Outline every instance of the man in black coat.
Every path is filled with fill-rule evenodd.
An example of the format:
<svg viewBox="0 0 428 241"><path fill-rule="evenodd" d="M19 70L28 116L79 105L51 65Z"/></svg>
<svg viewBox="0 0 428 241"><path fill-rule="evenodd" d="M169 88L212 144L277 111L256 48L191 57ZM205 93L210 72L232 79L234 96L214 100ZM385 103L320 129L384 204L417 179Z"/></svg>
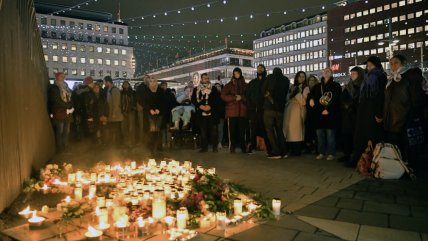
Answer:
<svg viewBox="0 0 428 241"><path fill-rule="evenodd" d="M208 152L208 137L210 137L213 148L213 152L218 152L218 130L217 126L219 122L219 109L221 105L221 100L220 95L216 88L212 86L209 79L208 74L204 73L201 76L201 80L199 85L195 88L194 88L191 99L194 106L196 110L196 115L198 119L200 124L201 144L201 148L200 152Z"/></svg>
<svg viewBox="0 0 428 241"><path fill-rule="evenodd" d="M263 137L267 149L267 153L270 154L271 150L269 143L264 126L263 117L263 108L264 98L262 92L263 85L266 80L267 72L265 67L262 63L257 66L257 77L249 82L246 92L247 102L247 111L249 120L250 138L250 144L248 152L249 154L253 154L253 150L257 148L257 136Z"/></svg>

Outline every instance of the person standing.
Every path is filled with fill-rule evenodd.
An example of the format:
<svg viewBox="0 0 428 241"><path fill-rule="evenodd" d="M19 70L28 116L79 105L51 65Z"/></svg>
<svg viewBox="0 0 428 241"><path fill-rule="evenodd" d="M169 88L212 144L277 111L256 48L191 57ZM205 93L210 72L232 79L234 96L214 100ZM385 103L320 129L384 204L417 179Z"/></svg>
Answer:
<svg viewBox="0 0 428 241"><path fill-rule="evenodd" d="M413 167L415 163L416 150L410 150L406 130L407 127L422 126L421 122L423 117L424 103L424 93L422 88L423 78L421 69L417 68L413 68L407 64L407 61L405 56L401 54L395 54L390 60L391 71L388 76L388 80L385 91L384 112L384 119L385 141L398 146L405 160L407 160Z"/></svg>
<svg viewBox="0 0 428 241"><path fill-rule="evenodd" d="M224 133L226 133L226 131L224 131L225 125L224 126L225 120L225 105L224 101L220 99L219 107L218 112L219 119L218 130L218 149L224 148L223 147ZM214 84L214 87L216 87L218 93L221 93L223 86L219 80L218 82Z"/></svg>
<svg viewBox="0 0 428 241"><path fill-rule="evenodd" d="M264 123L268 139L272 149L272 153L268 154L268 159L279 159L286 156L286 151L285 140L283 132L283 124L284 112L287 100L287 95L290 85L290 80L285 76L283 74L280 68L274 68L272 74L268 75L262 89L262 93L264 97L263 107L264 111Z"/></svg>
<svg viewBox="0 0 428 241"><path fill-rule="evenodd" d="M300 71L295 75L293 87L292 86L284 120L284 125L283 129L285 138L288 144L291 155L296 156L301 156L301 146L305 136L306 105L306 100L308 95L310 91L308 86L305 72Z"/></svg>
<svg viewBox="0 0 428 241"><path fill-rule="evenodd" d="M121 108L121 96L120 91L113 83L113 79L109 76L104 77L104 82L106 89L106 98L109 108L108 124L108 128L109 144L119 146L121 142L121 124L124 119Z"/></svg>
<svg viewBox="0 0 428 241"><path fill-rule="evenodd" d="M150 140L148 143L148 147L151 152L152 157L160 157L162 150L161 127L165 113L165 106L164 91L159 87L156 79L150 77L148 86L148 90L145 94L144 99L145 106L144 109L145 113L148 117L148 132L149 130L148 140Z"/></svg>
<svg viewBox="0 0 428 241"><path fill-rule="evenodd" d="M85 116L87 117L87 121L88 125L92 131L91 132L93 142L99 145L103 144L104 145L106 141L106 130L109 107L104 97L101 92L102 88L101 84L95 83L91 91L86 95L85 102Z"/></svg>
<svg viewBox="0 0 428 241"><path fill-rule="evenodd" d="M196 111L196 117L200 125L201 144L201 148L200 152L208 152L208 143L210 138L212 144L213 152L218 152L218 135L217 128L219 121L219 110L221 101L219 91L218 93L217 88L213 87L210 81L207 73L202 73L199 85L193 90L192 97L192 102L195 107Z"/></svg>
<svg viewBox="0 0 428 241"><path fill-rule="evenodd" d="M229 140L229 148L231 153L234 153L238 143L240 144L242 152L246 154L245 129L247 125L246 94L246 84L240 68L235 68L233 71L233 75L230 82L225 85L221 92L221 97L225 104L225 116L227 120L228 124Z"/></svg>
<svg viewBox="0 0 428 241"><path fill-rule="evenodd" d="M323 159L327 154L327 160L334 160L336 153L336 131L340 123L340 104L341 86L336 82L334 82L332 76L333 72L331 68L325 68L323 71L323 76L321 80L321 83L314 87L314 92L313 99L310 100L310 105L313 106L316 112L316 117L317 121L316 130L318 145L318 150L319 154L315 159Z"/></svg>
<svg viewBox="0 0 428 241"><path fill-rule="evenodd" d="M249 82L246 93L247 103L248 116L249 120L250 138L250 143L248 153L252 154L257 147L257 136L259 136L263 139L267 149L267 154L271 153L271 150L266 133L263 120L263 104L264 98L262 92L262 88L266 80L267 72L265 67L262 63L257 66L257 77Z"/></svg>
<svg viewBox="0 0 428 241"><path fill-rule="evenodd" d="M121 100L121 110L124 118L122 124L122 133L124 144L131 148L135 142L135 132L136 114L136 110L137 104L135 91L132 88L128 80L122 83Z"/></svg>
<svg viewBox="0 0 428 241"><path fill-rule="evenodd" d="M148 118L143 110L144 106L144 96L145 94L148 90L148 82L150 78L150 76L149 75L145 75L142 82L140 83L136 89L137 110L138 134L138 144L145 145L146 143L147 123L148 122L147 118Z"/></svg>
<svg viewBox="0 0 428 241"><path fill-rule="evenodd" d="M171 126L172 118L171 113L173 108L177 106L178 104L177 102L174 94L168 86L168 83L165 81L161 81L160 86L160 87L164 93L166 106L165 104L165 113L161 129L162 143L162 147L166 147L170 145L171 136L171 132L169 130Z"/></svg>
<svg viewBox="0 0 428 241"><path fill-rule="evenodd" d="M71 99L72 92L65 81L65 76L63 72L56 72L55 75L55 79L54 84L51 84L48 89L48 109L50 116L51 116L55 134L56 148L58 152L64 151L68 145L70 126L73 110L74 112L73 105Z"/></svg>
<svg viewBox="0 0 428 241"><path fill-rule="evenodd" d="M308 78L308 83L309 91L306 102L306 109L307 115L306 113L305 130L305 136L306 148L309 154L310 153L316 153L316 138L317 140L316 131L316 122L317 122L315 110L314 106L311 106L309 102L313 98L314 88L319 82L318 78L314 75L310 75Z"/></svg>
<svg viewBox="0 0 428 241"><path fill-rule="evenodd" d="M350 162L350 158L352 153L353 146L353 142L355 127L355 121L358 107L359 95L361 84L364 78L364 70L358 66L351 69L350 74L350 80L345 86L342 92L341 97L341 132L343 147L344 156L338 160L346 164Z"/></svg>

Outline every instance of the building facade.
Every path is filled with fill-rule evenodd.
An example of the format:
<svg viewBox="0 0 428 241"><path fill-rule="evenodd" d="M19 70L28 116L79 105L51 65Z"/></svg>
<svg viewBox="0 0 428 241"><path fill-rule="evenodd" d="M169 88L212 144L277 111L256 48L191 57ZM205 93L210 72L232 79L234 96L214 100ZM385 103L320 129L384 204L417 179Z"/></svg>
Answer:
<svg viewBox="0 0 428 241"><path fill-rule="evenodd" d="M220 79L221 83L227 83L231 79L234 67L238 67L241 68L245 79L248 83L254 77L255 73L253 66L253 56L254 52L252 50L235 48L224 48L216 50L207 53L195 56L178 61L171 65L146 73L154 78L160 80L164 80L182 85L192 80L197 85L200 80L200 74L207 73L212 81Z"/></svg>
<svg viewBox="0 0 428 241"><path fill-rule="evenodd" d="M36 14L39 31L41 36L45 59L50 79L54 77L55 72L64 72L67 80L72 80L79 81L88 76L90 76L96 79L109 75L113 78L130 78L134 76L135 64L132 47L128 46L128 26L118 23L107 22L99 21L95 18L85 19L84 16L91 16L91 12L82 14L81 12L75 17L53 15L48 15L41 13Z"/></svg>
<svg viewBox="0 0 428 241"><path fill-rule="evenodd" d="M328 11L328 50L330 54L329 60L337 78L343 80L349 79L349 69L357 65L361 65L370 55L377 55L382 59L385 69L389 69L388 59L395 53L401 53L405 55L411 63L420 66L425 61L424 66L427 66L427 58L424 52L426 52L428 44L428 21L428 1L424 0L377 0L375 1L360 1L340 7L335 8Z"/></svg>
<svg viewBox="0 0 428 241"><path fill-rule="evenodd" d="M253 44L254 50L254 62L255 66L261 64L265 65L270 73L274 67L278 67L282 69L284 74L288 76L290 79L294 79L294 75L299 71L304 71L308 74L320 75L322 69L327 66L327 45L326 41L327 35L327 14L321 14L311 17L289 23L263 31L260 35L259 39L254 40Z"/></svg>

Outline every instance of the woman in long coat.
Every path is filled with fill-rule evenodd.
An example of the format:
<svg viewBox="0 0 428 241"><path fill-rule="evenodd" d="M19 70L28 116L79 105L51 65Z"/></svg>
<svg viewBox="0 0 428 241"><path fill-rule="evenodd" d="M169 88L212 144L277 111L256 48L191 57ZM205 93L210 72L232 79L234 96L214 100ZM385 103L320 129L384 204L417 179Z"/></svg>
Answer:
<svg viewBox="0 0 428 241"><path fill-rule="evenodd" d="M286 141L289 143L290 151L291 155L301 155L301 145L304 140L305 134L306 104L306 100L309 93L309 88L307 84L306 73L300 70L296 75L294 79L294 83L291 90L290 97L284 118L283 126L284 124L283 130Z"/></svg>

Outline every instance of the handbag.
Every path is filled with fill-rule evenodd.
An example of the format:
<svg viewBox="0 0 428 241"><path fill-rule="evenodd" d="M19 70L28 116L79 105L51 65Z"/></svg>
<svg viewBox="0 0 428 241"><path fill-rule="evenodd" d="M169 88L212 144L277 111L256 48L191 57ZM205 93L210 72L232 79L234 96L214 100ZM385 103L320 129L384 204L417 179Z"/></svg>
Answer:
<svg viewBox="0 0 428 241"><path fill-rule="evenodd" d="M322 96L321 96L319 101L321 105L324 105L322 106L327 107L331 102L333 95L331 91L325 92L324 92L322 84L321 85L321 92Z"/></svg>
<svg viewBox="0 0 428 241"><path fill-rule="evenodd" d="M149 132L159 132L161 129L162 120L162 116L156 115L149 115L149 119L148 117L149 123Z"/></svg>

